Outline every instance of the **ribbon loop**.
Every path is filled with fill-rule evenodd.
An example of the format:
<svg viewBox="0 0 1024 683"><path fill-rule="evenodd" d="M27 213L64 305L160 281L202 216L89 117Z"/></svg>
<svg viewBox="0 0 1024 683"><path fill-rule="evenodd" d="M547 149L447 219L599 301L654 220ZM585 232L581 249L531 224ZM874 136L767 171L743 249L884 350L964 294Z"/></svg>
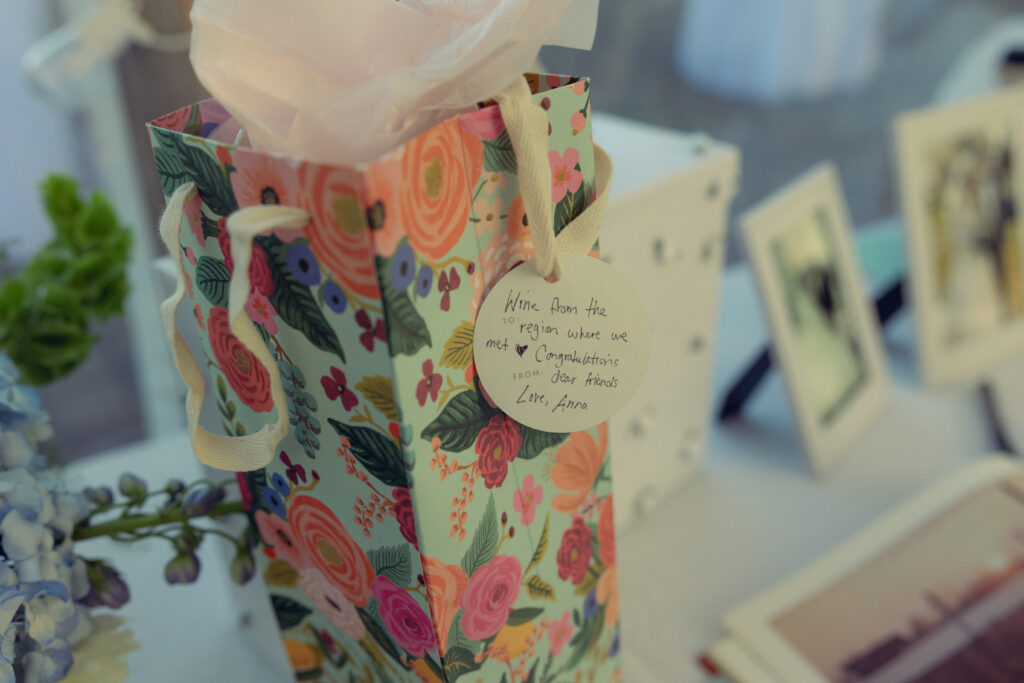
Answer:
<svg viewBox="0 0 1024 683"><path fill-rule="evenodd" d="M535 252L534 263L540 277L557 279L562 276L558 256L564 253L586 254L592 249L598 238L608 198L608 191L613 175L613 165L609 156L599 145L594 145L596 197L581 214L567 224L556 238L550 188L551 170L548 158L547 133L548 121L543 109L533 103L530 89L524 78L518 78L494 98L498 104L516 156L519 183Z"/></svg>

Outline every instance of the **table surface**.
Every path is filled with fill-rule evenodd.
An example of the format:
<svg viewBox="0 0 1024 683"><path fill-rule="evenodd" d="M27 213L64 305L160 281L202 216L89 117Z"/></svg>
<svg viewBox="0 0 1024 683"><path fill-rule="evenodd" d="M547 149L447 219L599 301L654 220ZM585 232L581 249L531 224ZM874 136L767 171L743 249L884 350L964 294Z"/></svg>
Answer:
<svg viewBox="0 0 1024 683"><path fill-rule="evenodd" d="M694 479L638 517L620 533L619 567L626 675L627 681L704 681L695 656L721 634L720 617L725 611L800 568L931 480L992 450L993 443L981 402L973 388L926 394L915 377L912 324L906 312L894 320L886 337L893 385L888 409L844 462L824 479L815 479L803 456L780 376L773 372L748 405L743 419L711 429L705 465ZM279 683L289 678L263 588L258 581L240 590L227 577L228 550L212 538L201 551L203 571L197 584L185 587L165 585L161 573L171 554L165 542L153 540L125 546L98 539L80 549L90 557L108 557L123 571L134 592L123 611L143 648L127 657L134 682L157 683L186 680L198 683L232 681ZM689 163L695 137L600 115L594 117L597 136L617 161L618 178L613 195L650 182ZM716 405L729 382L767 339L756 292L746 267L733 267L724 274L715 353L714 392ZM135 471L151 482L203 476L185 435L179 434L121 449L77 463L68 470L74 484L110 484L123 471ZM893 221L857 233L869 281L884 282L902 267L902 252Z"/></svg>
<svg viewBox="0 0 1024 683"><path fill-rule="evenodd" d="M913 367L913 342L909 314L900 314L887 336L893 383L889 409L851 454L825 479L815 479L803 457L780 377L774 372L752 400L742 420L712 429L706 464L694 480L647 511L620 534L619 569L627 678L636 681L699 681L704 678L694 664L696 654L720 635L719 618L725 611L804 565L934 478L989 451L993 446L981 404L973 389L926 394L917 384ZM97 539L81 549L91 556L109 557L123 570L134 592L124 611L144 649L129 656L133 681L282 681L286 676L277 646L259 649L240 622L243 611L264 627L271 620L259 582L239 591L227 578L225 550L212 538L201 555L204 569L196 586L166 586L161 571L171 552L163 541L149 541L125 547ZM725 272L715 365L715 395L719 397L734 373L763 343L766 333L748 270L739 266ZM190 478L202 474L184 434L115 451L74 465L69 474L77 484L113 482L122 470L136 471L155 484L173 476Z"/></svg>

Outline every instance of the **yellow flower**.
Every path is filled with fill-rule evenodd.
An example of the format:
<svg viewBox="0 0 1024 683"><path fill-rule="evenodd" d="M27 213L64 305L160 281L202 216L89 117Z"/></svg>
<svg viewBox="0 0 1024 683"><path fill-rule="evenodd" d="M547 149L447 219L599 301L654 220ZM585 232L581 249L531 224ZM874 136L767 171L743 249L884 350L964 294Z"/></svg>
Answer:
<svg viewBox="0 0 1024 683"><path fill-rule="evenodd" d="M297 672L309 671L318 668L322 660L322 656L320 652L310 644L293 639L287 638L284 641L285 648L293 670Z"/></svg>
<svg viewBox="0 0 1024 683"><path fill-rule="evenodd" d="M63 682L68 683L93 683L97 681L108 683L123 683L131 672L124 660L126 655L140 647L130 630L120 628L125 620L119 617L105 614L96 617L93 624L93 632L73 649L74 664Z"/></svg>
<svg viewBox="0 0 1024 683"><path fill-rule="evenodd" d="M529 622L513 626L507 625L502 628L492 642L490 648L494 651L502 654L501 661L513 661L526 652L529 646L528 640L533 630L533 625Z"/></svg>

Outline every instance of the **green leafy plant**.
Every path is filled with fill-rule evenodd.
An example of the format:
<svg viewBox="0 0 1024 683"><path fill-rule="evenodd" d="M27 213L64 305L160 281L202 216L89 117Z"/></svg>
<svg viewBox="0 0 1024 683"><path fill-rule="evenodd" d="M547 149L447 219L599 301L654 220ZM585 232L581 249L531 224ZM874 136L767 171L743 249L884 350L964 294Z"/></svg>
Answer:
<svg viewBox="0 0 1024 683"><path fill-rule="evenodd" d="M0 347L20 369L24 380L32 384L45 384L70 373L86 358L97 339L90 330L92 322L120 313L129 289L126 271L131 249L131 231L120 223L110 203L102 194L95 192L85 201L81 199L77 181L67 176L50 174L41 185L42 200L55 232L55 238L38 252L21 272L6 279L0 287Z"/></svg>

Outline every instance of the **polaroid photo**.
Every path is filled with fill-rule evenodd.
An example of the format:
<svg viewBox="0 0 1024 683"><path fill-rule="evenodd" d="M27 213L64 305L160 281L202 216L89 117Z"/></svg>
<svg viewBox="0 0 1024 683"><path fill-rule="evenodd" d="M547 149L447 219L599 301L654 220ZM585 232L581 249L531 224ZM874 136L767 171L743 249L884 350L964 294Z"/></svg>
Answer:
<svg viewBox="0 0 1024 683"><path fill-rule="evenodd" d="M748 256L754 271L773 339L773 355L785 378L792 408L808 457L815 472L823 473L849 450L883 409L889 389L877 317L864 287L851 244L849 216L835 169L830 163L812 169L745 214L741 220Z"/></svg>
<svg viewBox="0 0 1024 683"><path fill-rule="evenodd" d="M1024 91L1017 89L964 103L907 113L896 119L895 130L903 216L908 248L910 294L915 316L920 373L926 385L937 388L978 380L983 373L1024 352L1024 245L1018 213L1024 194L1024 173L1018 165L1024 161Z"/></svg>
<svg viewBox="0 0 1024 683"><path fill-rule="evenodd" d="M912 683L1024 681L1024 509L1024 469L1004 457L993 457L949 474L817 562L724 617L731 635L779 680L806 683Z"/></svg>

